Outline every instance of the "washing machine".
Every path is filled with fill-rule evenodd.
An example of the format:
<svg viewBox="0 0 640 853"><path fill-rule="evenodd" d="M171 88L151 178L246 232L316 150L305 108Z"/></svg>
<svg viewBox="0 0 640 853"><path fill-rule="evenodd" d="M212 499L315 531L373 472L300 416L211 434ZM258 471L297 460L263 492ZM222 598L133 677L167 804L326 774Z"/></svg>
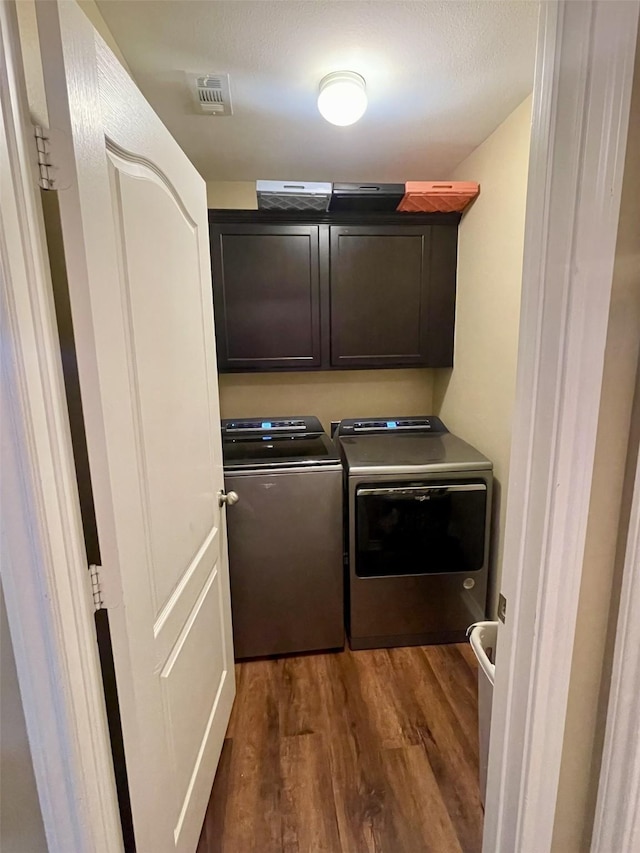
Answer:
<svg viewBox="0 0 640 853"><path fill-rule="evenodd" d="M288 416L222 420L222 443L225 487L228 498L227 524L234 650L238 659L341 648L344 644L343 519L342 465L334 443L326 436L318 419L312 416Z"/></svg>
<svg viewBox="0 0 640 853"><path fill-rule="evenodd" d="M334 435L345 470L345 543L347 570L347 627L351 648L358 649L464 641L468 625L486 618L489 577L489 545L493 477L491 461L466 442L449 432L441 420L435 416L391 417L371 419L349 419L341 421Z"/></svg>

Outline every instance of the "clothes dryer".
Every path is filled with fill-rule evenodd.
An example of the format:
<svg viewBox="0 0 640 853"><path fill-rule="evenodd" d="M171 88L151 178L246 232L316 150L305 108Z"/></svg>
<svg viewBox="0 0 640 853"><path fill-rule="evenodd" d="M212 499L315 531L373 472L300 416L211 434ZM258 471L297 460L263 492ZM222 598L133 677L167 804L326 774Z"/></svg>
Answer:
<svg viewBox="0 0 640 853"><path fill-rule="evenodd" d="M469 624L486 618L489 571L489 542L493 477L491 461L466 442L449 432L437 416L403 417L394 416L372 419L352 419L340 421L335 437L345 469L345 539L348 567L347 629L353 649L463 641Z"/></svg>

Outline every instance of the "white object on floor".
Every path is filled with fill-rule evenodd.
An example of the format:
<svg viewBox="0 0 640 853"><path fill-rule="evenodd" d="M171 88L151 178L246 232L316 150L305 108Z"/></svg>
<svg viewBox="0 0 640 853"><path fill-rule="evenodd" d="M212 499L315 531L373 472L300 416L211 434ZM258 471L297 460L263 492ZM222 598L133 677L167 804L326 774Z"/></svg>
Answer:
<svg viewBox="0 0 640 853"><path fill-rule="evenodd" d="M493 690L495 675L495 652L498 629L498 622L487 621L476 623L469 628L469 641L479 663L478 678L478 716L479 738L479 779L481 800L484 806L486 790Z"/></svg>

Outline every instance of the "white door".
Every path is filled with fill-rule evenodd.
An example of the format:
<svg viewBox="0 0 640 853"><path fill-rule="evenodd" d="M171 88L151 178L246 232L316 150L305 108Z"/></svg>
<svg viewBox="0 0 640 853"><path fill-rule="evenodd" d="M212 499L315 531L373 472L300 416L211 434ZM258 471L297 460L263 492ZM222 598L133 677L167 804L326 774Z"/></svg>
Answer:
<svg viewBox="0 0 640 853"><path fill-rule="evenodd" d="M137 852L195 851L234 696L233 657L224 511L217 504L223 484L205 184L75 2L38 3L38 21L50 126L56 129L52 139L66 263L101 556L101 583L110 622Z"/></svg>

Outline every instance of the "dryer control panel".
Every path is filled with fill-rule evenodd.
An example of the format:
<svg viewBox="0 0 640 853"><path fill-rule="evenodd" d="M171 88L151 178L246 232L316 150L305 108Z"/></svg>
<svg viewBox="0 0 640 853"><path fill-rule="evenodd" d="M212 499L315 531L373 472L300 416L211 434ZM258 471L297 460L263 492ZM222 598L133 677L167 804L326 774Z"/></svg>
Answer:
<svg viewBox="0 0 640 853"><path fill-rule="evenodd" d="M421 416L399 417L392 416L372 419L345 419L340 422L335 435L339 437L367 434L430 433L448 433L447 429L441 420L435 416Z"/></svg>

